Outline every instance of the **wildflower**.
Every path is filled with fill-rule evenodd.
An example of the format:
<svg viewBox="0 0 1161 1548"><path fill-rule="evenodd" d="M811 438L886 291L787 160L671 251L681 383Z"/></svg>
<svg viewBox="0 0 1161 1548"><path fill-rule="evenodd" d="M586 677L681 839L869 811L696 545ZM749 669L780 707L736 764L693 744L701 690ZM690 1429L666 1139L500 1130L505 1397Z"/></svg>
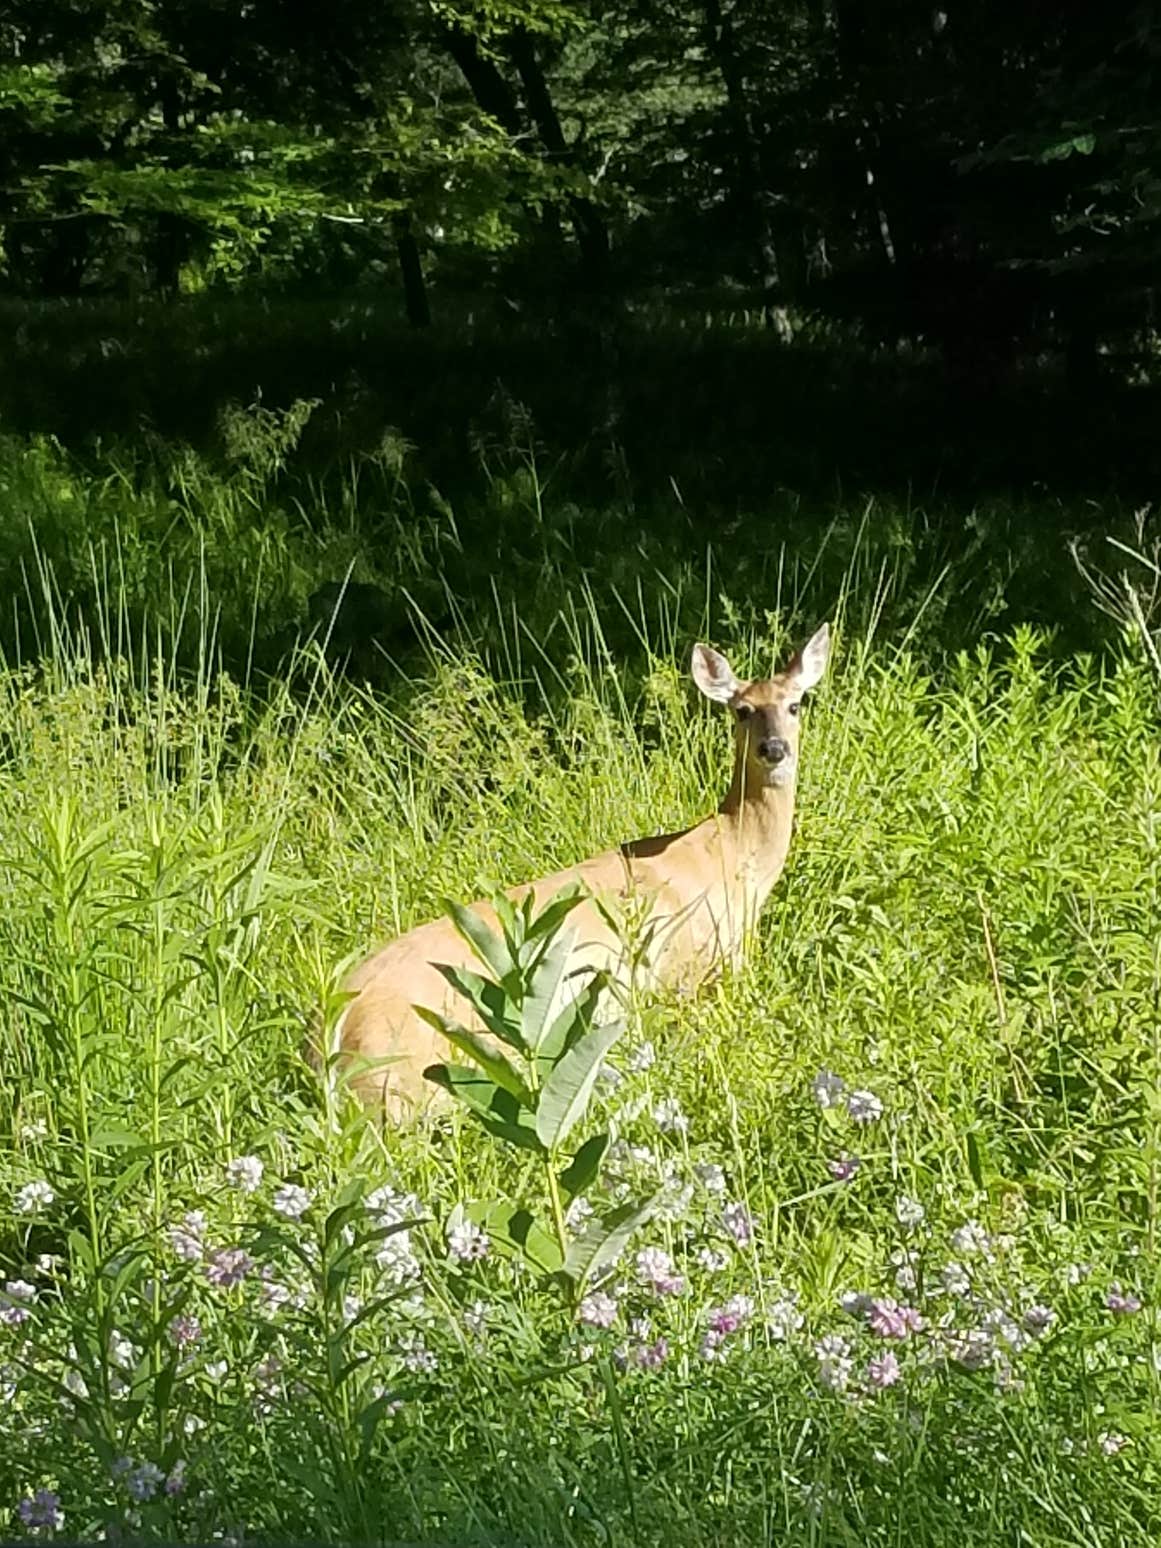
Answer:
<svg viewBox="0 0 1161 1548"><path fill-rule="evenodd" d="M897 1359L893 1351L887 1350L871 1359L867 1368L867 1383L874 1388L882 1390L895 1384L901 1379L902 1372Z"/></svg>
<svg viewBox="0 0 1161 1548"><path fill-rule="evenodd" d="M1093 1270L1093 1263L1083 1262L1068 1264L1065 1273L1066 1283L1070 1286L1075 1286L1081 1283L1090 1276Z"/></svg>
<svg viewBox="0 0 1161 1548"><path fill-rule="evenodd" d="M186 1462L180 1458L173 1466L165 1480L164 1488L166 1495L173 1497L181 1494L184 1490L186 1482L185 1476Z"/></svg>
<svg viewBox="0 0 1161 1548"><path fill-rule="evenodd" d="M454 1226L448 1231L448 1246L449 1256L456 1261L467 1263L481 1260L487 1255L490 1243L487 1234L475 1223L465 1220Z"/></svg>
<svg viewBox="0 0 1161 1548"><path fill-rule="evenodd" d="M133 1499L142 1502L150 1501L155 1497L158 1487L164 1482L165 1474L156 1464L147 1461L141 1463L130 1471L126 1478L126 1488Z"/></svg>
<svg viewBox="0 0 1161 1548"><path fill-rule="evenodd" d="M826 1069L821 1069L813 1079L811 1087L814 1098L819 1107L825 1110L838 1106L842 1099L846 1090L845 1082L836 1074Z"/></svg>
<svg viewBox="0 0 1161 1548"><path fill-rule="evenodd" d="M477 1338L483 1338L487 1332L487 1322L491 1309L487 1302L478 1299L463 1311L463 1322L468 1331Z"/></svg>
<svg viewBox="0 0 1161 1548"><path fill-rule="evenodd" d="M703 1163L695 1165L694 1170L696 1177L708 1192L715 1195L721 1195L726 1191L727 1183L726 1177L723 1167L716 1163Z"/></svg>
<svg viewBox="0 0 1161 1548"><path fill-rule="evenodd" d="M258 1157L251 1154L232 1158L225 1167L227 1183L230 1187L245 1194L253 1194L260 1188L264 1172L264 1162Z"/></svg>
<svg viewBox="0 0 1161 1548"><path fill-rule="evenodd" d="M674 1266L670 1255L660 1248L648 1247L637 1253L636 1264L638 1279L660 1297L679 1294L685 1289L685 1279L674 1272Z"/></svg>
<svg viewBox="0 0 1161 1548"><path fill-rule="evenodd" d="M17 1512L23 1525L33 1529L57 1530L64 1523L59 1494L51 1490L39 1489L31 1496L23 1499L18 1503Z"/></svg>
<svg viewBox="0 0 1161 1548"><path fill-rule="evenodd" d="M1108 1310L1116 1315L1130 1315L1138 1312L1141 1308L1142 1303L1139 1297L1131 1292L1127 1293L1123 1292L1119 1283L1114 1283L1105 1298L1105 1305Z"/></svg>
<svg viewBox="0 0 1161 1548"><path fill-rule="evenodd" d="M38 1300L38 1292L35 1286L23 1280L6 1281L4 1290L0 1295L0 1323L13 1327L20 1326L30 1319L31 1314L29 1307Z"/></svg>
<svg viewBox="0 0 1161 1548"><path fill-rule="evenodd" d="M847 1100L847 1111L852 1120L861 1125L867 1125L880 1119L883 1114L883 1103L878 1096L867 1090L852 1091Z"/></svg>
<svg viewBox="0 0 1161 1548"><path fill-rule="evenodd" d="M1050 1307L1040 1304L1035 1304L1026 1309L1023 1319L1023 1328L1034 1337L1039 1337L1049 1329L1055 1319L1055 1313Z"/></svg>
<svg viewBox="0 0 1161 1548"><path fill-rule="evenodd" d="M751 1320L755 1307L754 1299L745 1295L735 1295L721 1307L709 1309L705 1315L710 1331L720 1338L726 1337L740 1330Z"/></svg>
<svg viewBox="0 0 1161 1548"><path fill-rule="evenodd" d="M433 1374L438 1367L438 1358L427 1346L422 1336L417 1333L410 1333L400 1343L400 1353L404 1366L414 1374Z"/></svg>
<svg viewBox="0 0 1161 1548"><path fill-rule="evenodd" d="M168 1234L171 1247L177 1257L182 1261L191 1262L200 1261L206 1250L204 1235L206 1222L203 1211L196 1210L187 1213L180 1225L169 1227Z"/></svg>
<svg viewBox="0 0 1161 1548"><path fill-rule="evenodd" d="M658 1213L661 1218L671 1221L679 1221L686 1216L691 1205L694 1191L693 1184L684 1182L678 1176L669 1176L663 1185L658 1206Z"/></svg>
<svg viewBox="0 0 1161 1548"><path fill-rule="evenodd" d="M168 1325L167 1332L172 1342L180 1348L186 1348L198 1342L201 1336L201 1327L197 1318L185 1315L174 1316Z"/></svg>
<svg viewBox="0 0 1161 1548"><path fill-rule="evenodd" d="M648 1344L639 1345L634 1352L634 1362L642 1369L652 1370L660 1368L668 1357L669 1349L667 1340L663 1336Z"/></svg>
<svg viewBox="0 0 1161 1548"><path fill-rule="evenodd" d="M779 1342L785 1342L794 1333L801 1329L804 1323L804 1318L797 1305L798 1297L796 1292L790 1292L779 1295L767 1308L767 1328L772 1339Z"/></svg>
<svg viewBox="0 0 1161 1548"><path fill-rule="evenodd" d="M957 1253L967 1256L987 1253L991 1245L989 1236L977 1220L969 1220L951 1234L951 1243Z"/></svg>
<svg viewBox="0 0 1161 1548"><path fill-rule="evenodd" d="M1103 1454L1107 1456L1114 1456L1130 1444L1129 1438L1122 1434L1115 1432L1102 1432L1098 1437L1098 1445Z"/></svg>
<svg viewBox="0 0 1161 1548"><path fill-rule="evenodd" d="M227 1360L208 1362L203 1366L204 1375L212 1381L216 1382L221 1380L226 1375L229 1368Z"/></svg>
<svg viewBox="0 0 1161 1548"><path fill-rule="evenodd" d="M397 1231L383 1240L376 1249L375 1260L386 1276L394 1285L401 1285L419 1276L421 1271L410 1245L410 1233L406 1231Z"/></svg>
<svg viewBox="0 0 1161 1548"><path fill-rule="evenodd" d="M20 1188L15 1195L14 1207L16 1214L34 1214L51 1205L55 1199L55 1192L46 1180L41 1179L31 1181ZM43 1495L47 1491L39 1491Z"/></svg>
<svg viewBox="0 0 1161 1548"><path fill-rule="evenodd" d="M656 1058L654 1046L651 1041L646 1041L631 1053L626 1062L629 1072L633 1074L645 1073L653 1067Z"/></svg>
<svg viewBox="0 0 1161 1548"><path fill-rule="evenodd" d="M220 1288L231 1288L239 1284L254 1266L253 1260L243 1248L220 1248L211 1253L205 1269L206 1278L213 1285Z"/></svg>
<svg viewBox="0 0 1161 1548"><path fill-rule="evenodd" d="M912 1293L917 1287L918 1279L915 1267L909 1257L905 1256L898 1261L894 1276L895 1286L904 1293Z"/></svg>
<svg viewBox="0 0 1161 1548"><path fill-rule="evenodd" d="M384 1185L366 1197L365 1204L367 1211L375 1217L379 1226L388 1227L414 1220L423 1213L417 1195L400 1193L389 1185Z"/></svg>
<svg viewBox="0 0 1161 1548"><path fill-rule="evenodd" d="M744 1204L736 1200L725 1205L722 1212L722 1223L727 1233L741 1246L749 1245L753 1236L753 1224L749 1213Z"/></svg>
<svg viewBox="0 0 1161 1548"><path fill-rule="evenodd" d="M991 1332L986 1328L979 1328L952 1335L949 1345L951 1357L968 1370L979 1370L993 1359L995 1354L995 1346Z"/></svg>
<svg viewBox="0 0 1161 1548"><path fill-rule="evenodd" d="M819 1378L823 1385L835 1392L844 1391L848 1385L853 1366L850 1346L846 1339L838 1335L827 1335L815 1344L814 1351L819 1363Z"/></svg>
<svg viewBox="0 0 1161 1548"><path fill-rule="evenodd" d="M924 1206L915 1198L902 1194L895 1202L895 1212L898 1222L906 1229L911 1229L917 1226L924 1220L926 1212Z"/></svg>
<svg viewBox="0 0 1161 1548"><path fill-rule="evenodd" d="M280 1214L289 1219L298 1220L311 1205L311 1195L306 1189L294 1184L284 1184L276 1190L273 1199L273 1207Z"/></svg>
<svg viewBox="0 0 1161 1548"><path fill-rule="evenodd" d="M882 1337L899 1340L907 1338L911 1332L920 1331L924 1324L921 1316L916 1308L899 1305L890 1297L873 1300L868 1320L872 1331Z"/></svg>
<svg viewBox="0 0 1161 1548"><path fill-rule="evenodd" d="M725 1254L718 1249L704 1245L697 1253L697 1262L704 1271L711 1274L721 1272L727 1265L729 1260Z"/></svg>
<svg viewBox="0 0 1161 1548"><path fill-rule="evenodd" d="M665 1098L654 1107L652 1117L661 1133L686 1133L690 1123L675 1098Z"/></svg>
<svg viewBox="0 0 1161 1548"><path fill-rule="evenodd" d="M580 1234L595 1216L595 1210L591 1203L583 1197L579 1196L571 1201L565 1214L566 1223L571 1231L575 1234Z"/></svg>
<svg viewBox="0 0 1161 1548"><path fill-rule="evenodd" d="M261 1282L258 1293L260 1309L269 1315L273 1315L291 1301L291 1292L289 1288L275 1279L273 1267L268 1264L263 1266L260 1272Z"/></svg>
<svg viewBox="0 0 1161 1548"><path fill-rule="evenodd" d="M600 1328L610 1328L615 1320L618 1312L618 1303L614 1297L602 1291L596 1291L591 1293L582 1300L578 1308L578 1321L583 1325Z"/></svg>
<svg viewBox="0 0 1161 1548"><path fill-rule="evenodd" d="M115 1329L110 1332L109 1339L109 1359L114 1366L122 1370L126 1370L132 1368L139 1358L139 1352L136 1346L124 1335Z"/></svg>
<svg viewBox="0 0 1161 1548"><path fill-rule="evenodd" d="M828 1161L827 1166L831 1176L836 1182L848 1182L854 1177L861 1165L860 1158L844 1155Z"/></svg>
<svg viewBox="0 0 1161 1548"><path fill-rule="evenodd" d="M940 1272L940 1280L946 1292L951 1295L959 1297L969 1295L971 1288L971 1281L969 1271L961 1264L955 1261L950 1261Z"/></svg>

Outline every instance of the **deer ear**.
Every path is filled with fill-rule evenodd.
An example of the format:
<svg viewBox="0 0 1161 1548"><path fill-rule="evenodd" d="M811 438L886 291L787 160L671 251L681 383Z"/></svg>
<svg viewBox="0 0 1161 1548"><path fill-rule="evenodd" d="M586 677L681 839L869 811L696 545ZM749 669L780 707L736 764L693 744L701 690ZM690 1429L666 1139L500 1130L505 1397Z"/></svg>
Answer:
<svg viewBox="0 0 1161 1548"><path fill-rule="evenodd" d="M790 662L786 670L786 675L794 679L800 692L805 692L816 686L823 676L828 661L830 644L829 625L825 622Z"/></svg>
<svg viewBox="0 0 1161 1548"><path fill-rule="evenodd" d="M721 703L728 703L741 688L726 657L709 646L698 643L693 648L691 663L691 674L696 685L708 699Z"/></svg>

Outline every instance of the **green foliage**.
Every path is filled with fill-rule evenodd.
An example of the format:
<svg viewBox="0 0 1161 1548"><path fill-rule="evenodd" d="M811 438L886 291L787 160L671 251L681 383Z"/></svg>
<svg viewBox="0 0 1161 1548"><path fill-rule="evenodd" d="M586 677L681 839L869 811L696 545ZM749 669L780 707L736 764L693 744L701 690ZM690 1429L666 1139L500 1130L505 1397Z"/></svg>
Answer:
<svg viewBox="0 0 1161 1548"><path fill-rule="evenodd" d="M444 965L440 971L469 1004L488 1034L513 1052L515 1062L489 1039L423 1006L416 1009L457 1049L475 1062L483 1076L453 1065L433 1065L424 1074L458 1100L491 1137L536 1155L541 1162L554 1235L548 1233L521 1204L469 1202L461 1212L545 1273L560 1273L576 1300L594 1276L617 1261L633 1231L653 1216L654 1203L626 1205L589 1225L580 1240L572 1240L566 1221L561 1194L572 1203L596 1186L609 1139L605 1132L588 1136L564 1166L569 1136L586 1115L605 1057L624 1031L623 1020L597 1022L599 1005L606 992L605 974L592 972L582 986L564 985L576 937L566 926L568 914L586 899L581 887L570 884L537 909L531 891L516 905L500 892L492 900L501 930L497 934L476 911L446 900L444 905L461 935L493 976L486 977Z"/></svg>

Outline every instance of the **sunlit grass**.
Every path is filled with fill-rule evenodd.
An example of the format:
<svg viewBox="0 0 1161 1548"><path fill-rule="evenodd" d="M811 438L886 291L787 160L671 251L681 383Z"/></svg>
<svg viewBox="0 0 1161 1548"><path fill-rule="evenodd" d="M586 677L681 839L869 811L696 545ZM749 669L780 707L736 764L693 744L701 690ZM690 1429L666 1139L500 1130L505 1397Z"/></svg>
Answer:
<svg viewBox="0 0 1161 1548"><path fill-rule="evenodd" d="M122 628L112 579L95 630L49 604L39 648L0 676L0 973L4 1032L0 1112L0 1521L79 1536L562 1543L1149 1543L1157 1533L1156 1241L1161 1061L1161 768L1156 678L1130 642L1108 659L1063 659L1032 629L942 657L883 621L905 586L938 613L941 589L869 558L868 538L839 572L787 566L758 617L736 617L703 573L601 594L570 548L544 549L528 610L498 603L479 641L456 619L376 692L342 683L309 651L284 684L246 684L216 670L213 630L181 664L164 629ZM765 671L824 616L837 622L834 667L803 718L804 767L792 856L744 973L693 999L642 1005L600 1096L625 1188L661 1187L669 1203L603 1289L615 1303L611 1328L574 1325L561 1299L494 1253L473 1266L449 1259L443 1225L456 1202L521 1190L521 1166L454 1121L383 1139L326 1096L301 1058L302 1035L348 959L457 898L546 871L627 837L680 827L714 807L728 779L729 733L686 683L689 644L704 631L745 671ZM687 1289L658 1300L639 1279L636 1250L668 1252ZM155 605L158 623L210 584L196 568ZM888 1296L924 1324L893 1338ZM850 1293L878 1300L877 1325L861 1314Z"/></svg>

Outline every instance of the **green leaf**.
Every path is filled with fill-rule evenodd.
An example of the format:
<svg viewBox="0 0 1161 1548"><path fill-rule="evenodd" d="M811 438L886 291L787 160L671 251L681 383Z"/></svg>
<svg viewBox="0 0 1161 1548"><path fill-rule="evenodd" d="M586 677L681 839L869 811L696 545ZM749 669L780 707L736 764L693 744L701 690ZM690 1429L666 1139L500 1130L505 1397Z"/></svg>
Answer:
<svg viewBox="0 0 1161 1548"><path fill-rule="evenodd" d="M521 1107L515 1096L495 1084L478 1071L454 1064L438 1064L424 1069L424 1077L447 1091L463 1103L488 1132L499 1138L542 1157L545 1152L536 1135L531 1111Z"/></svg>
<svg viewBox="0 0 1161 1548"><path fill-rule="evenodd" d="M534 1052L538 1051L541 1043L553 1028L549 1018L552 1007L565 976L577 937L573 929L560 934L546 946L529 978L521 1008L521 1025L524 1044Z"/></svg>
<svg viewBox="0 0 1161 1548"><path fill-rule="evenodd" d="M557 892L531 922L527 932L527 940L531 942L550 939L570 912L578 906L587 895L586 890L578 881L567 884Z"/></svg>
<svg viewBox="0 0 1161 1548"><path fill-rule="evenodd" d="M472 910L451 900L444 900L443 907L452 919L459 933L468 943L481 961L491 969L497 980L504 980L513 972L514 964L505 942Z"/></svg>
<svg viewBox="0 0 1161 1548"><path fill-rule="evenodd" d="M493 1239L526 1258L532 1265L548 1274L559 1272L564 1262L558 1241L523 1207L503 1201L491 1203L469 1204L463 1212Z"/></svg>
<svg viewBox="0 0 1161 1548"><path fill-rule="evenodd" d="M506 1056L480 1033L463 1027L424 1007L415 1006L416 1013L439 1031L453 1046L476 1062L490 1079L517 1098L520 1103L530 1109L535 1105L526 1082Z"/></svg>
<svg viewBox="0 0 1161 1548"><path fill-rule="evenodd" d="M565 1004L551 1026L542 1036L537 1052L537 1058L543 1064L552 1065L589 1029L598 1011L601 997L608 985L608 975L602 971L594 973L589 982L576 997Z"/></svg>
<svg viewBox="0 0 1161 1548"><path fill-rule="evenodd" d="M633 1233L656 1213L658 1195L643 1203L627 1203L591 1224L584 1234L570 1246L563 1268L563 1273L579 1285L616 1261Z"/></svg>
<svg viewBox="0 0 1161 1548"><path fill-rule="evenodd" d="M584 1113L605 1054L621 1034L624 1023L616 1021L588 1029L561 1057L544 1084L536 1110L536 1131L542 1143L551 1151L561 1144Z"/></svg>
<svg viewBox="0 0 1161 1548"><path fill-rule="evenodd" d="M609 1142L608 1133L603 1133L592 1136L577 1150L570 1165L559 1175L559 1182L571 1200L586 1190L595 1179Z"/></svg>
<svg viewBox="0 0 1161 1548"><path fill-rule="evenodd" d="M487 1028L499 1039L510 1046L524 1051L526 1045L516 1017L516 1009L503 986L472 971L454 965L435 963L436 969L457 992L468 1000Z"/></svg>

